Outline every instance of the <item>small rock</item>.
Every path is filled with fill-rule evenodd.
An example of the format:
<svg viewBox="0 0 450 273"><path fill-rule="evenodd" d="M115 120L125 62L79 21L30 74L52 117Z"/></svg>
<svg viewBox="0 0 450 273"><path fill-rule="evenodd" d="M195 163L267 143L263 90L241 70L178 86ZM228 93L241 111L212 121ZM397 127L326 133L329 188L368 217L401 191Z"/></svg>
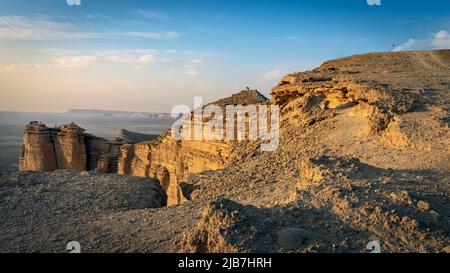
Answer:
<svg viewBox="0 0 450 273"><path fill-rule="evenodd" d="M278 238L277 242L280 247L289 249L290 248L298 248L302 246L306 243L307 240L312 238L312 233L304 229L291 227L290 227L280 230L279 230L277 234Z"/></svg>
<svg viewBox="0 0 450 273"><path fill-rule="evenodd" d="M417 206L420 210L427 211L431 208L430 207L429 203L428 203L424 201L419 201L417 204Z"/></svg>
<svg viewBox="0 0 450 273"><path fill-rule="evenodd" d="M443 250L444 253L450 253L450 245L446 246Z"/></svg>

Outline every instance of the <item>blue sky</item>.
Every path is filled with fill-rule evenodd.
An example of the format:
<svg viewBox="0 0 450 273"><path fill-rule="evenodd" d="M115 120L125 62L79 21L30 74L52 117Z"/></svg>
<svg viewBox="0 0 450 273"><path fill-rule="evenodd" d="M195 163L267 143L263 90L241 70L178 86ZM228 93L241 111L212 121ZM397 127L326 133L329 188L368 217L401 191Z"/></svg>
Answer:
<svg viewBox="0 0 450 273"><path fill-rule="evenodd" d="M329 59L365 52L404 50L450 48L450 1L381 0L381 6L369 6L366 0L267 1L263 0L213 0L207 1L179 0L143 1L81 0L81 6L68 6L65 0L0 0L0 84L2 100L0 110L61 111L71 108L104 108L124 110L167 111L176 103L192 104L193 96L203 96L205 100L220 98L248 86L257 88L268 96L270 90L285 73L310 69Z"/></svg>

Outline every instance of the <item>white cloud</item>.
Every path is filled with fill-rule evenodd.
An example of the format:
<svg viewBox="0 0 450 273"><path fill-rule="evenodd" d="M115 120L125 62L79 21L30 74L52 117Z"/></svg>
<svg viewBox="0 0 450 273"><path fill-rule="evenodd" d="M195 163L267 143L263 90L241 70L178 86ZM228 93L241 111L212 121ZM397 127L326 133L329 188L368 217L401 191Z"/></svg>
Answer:
<svg viewBox="0 0 450 273"><path fill-rule="evenodd" d="M394 50L395 51L402 51L411 49L418 45L419 41L418 41L414 39L409 39L407 42L401 45L396 47Z"/></svg>
<svg viewBox="0 0 450 273"><path fill-rule="evenodd" d="M431 37L422 39L410 39L403 44L396 47L394 51L417 50L443 49L450 49L450 36L448 32L443 29L435 34Z"/></svg>
<svg viewBox="0 0 450 273"><path fill-rule="evenodd" d="M66 68L70 68L81 67L89 65L90 63L96 59L96 57L94 56L69 56L67 57L61 57L56 59L56 63L61 67Z"/></svg>
<svg viewBox="0 0 450 273"><path fill-rule="evenodd" d="M89 32L77 32L72 24L56 22L48 20L46 17L36 17L30 18L22 16L16 16L0 16L0 39L21 40L44 40L76 38L95 38L99 36L99 33Z"/></svg>
<svg viewBox="0 0 450 273"><path fill-rule="evenodd" d="M137 64L146 65L154 62L155 58L155 54L159 54L156 50L146 49L127 49L123 50L110 50L98 52L94 53L94 55L98 60L108 62L130 64Z"/></svg>
<svg viewBox="0 0 450 273"><path fill-rule="evenodd" d="M85 68L96 65L108 65L109 67L113 65L130 66L131 69L143 69L157 66L160 71L179 70L183 75L193 76L198 74L204 64L204 60L210 58L208 53L204 52L184 51L167 50L145 49L129 49L107 50L84 51L80 50L57 49L53 48L40 51L41 55L48 57L48 62L37 64L28 64L18 63L0 65L0 72L42 71L51 70L71 70L79 68Z"/></svg>
<svg viewBox="0 0 450 273"><path fill-rule="evenodd" d="M5 65L1 65L0 68L0 72L4 72L23 71L36 71L44 68L47 66L40 64L9 64Z"/></svg>
<svg viewBox="0 0 450 273"><path fill-rule="evenodd" d="M437 48L446 49L450 48L450 35L447 31L443 30L435 34L435 36L431 43L434 48Z"/></svg>
<svg viewBox="0 0 450 273"><path fill-rule="evenodd" d="M167 40L175 39L179 37L181 35L177 32L173 31L165 31L163 32L128 32L110 33L111 36L125 36L139 38L162 39Z"/></svg>
<svg viewBox="0 0 450 273"><path fill-rule="evenodd" d="M194 69L190 68L186 70L185 73L186 75L193 76L198 74L198 71Z"/></svg>
<svg viewBox="0 0 450 273"><path fill-rule="evenodd" d="M139 15L146 18L151 19L166 21L169 19L165 14L158 12L150 10L137 9L137 10L132 11L134 14Z"/></svg>
<svg viewBox="0 0 450 273"><path fill-rule="evenodd" d="M199 59L194 59L193 58L192 63L197 64L199 64L203 62L203 60Z"/></svg>
<svg viewBox="0 0 450 273"><path fill-rule="evenodd" d="M17 40L63 40L86 39L97 39L129 37L148 39L164 39L168 40L178 38L180 34L175 31L164 31L144 32L140 31L112 32L91 32L79 31L77 26L67 23L53 21L46 17L41 16L29 17L11 15L13 16L0 16L0 39Z"/></svg>
<svg viewBox="0 0 450 273"><path fill-rule="evenodd" d="M275 70L271 70L264 73L262 78L263 78L264 81L272 81L280 79L285 73L278 69L273 69Z"/></svg>
<svg viewBox="0 0 450 273"><path fill-rule="evenodd" d="M154 60L154 56L150 54L146 54L148 55L143 55L139 57L139 62L144 64L148 64L153 62Z"/></svg>
<svg viewBox="0 0 450 273"><path fill-rule="evenodd" d="M67 4L67 5L72 6L80 6L81 4L81 0L66 0Z"/></svg>

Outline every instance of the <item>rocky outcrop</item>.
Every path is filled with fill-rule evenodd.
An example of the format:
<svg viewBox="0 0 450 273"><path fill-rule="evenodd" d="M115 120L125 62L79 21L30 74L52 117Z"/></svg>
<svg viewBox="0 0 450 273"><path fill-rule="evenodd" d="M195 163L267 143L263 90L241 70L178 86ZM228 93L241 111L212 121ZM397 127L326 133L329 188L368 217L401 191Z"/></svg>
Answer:
<svg viewBox="0 0 450 273"><path fill-rule="evenodd" d="M450 103L447 94L450 84L449 67L450 57L449 50L441 50L440 51L414 52L376 53L353 56L327 62L318 68L304 73L295 73L285 76L277 86L272 89L272 103L282 106L282 118L292 124L307 123L312 123L325 118L324 114L330 114L328 110L359 106L360 115L366 117L368 121L366 133L379 133L388 128L390 123L395 120L401 115L431 107L447 111Z"/></svg>
<svg viewBox="0 0 450 273"><path fill-rule="evenodd" d="M233 141L179 140L174 139L169 131L166 135L158 138L155 136L135 133L125 130L120 130L115 142L111 142L85 133L83 129L74 124L63 125L58 128L48 128L44 125L39 123L31 123L26 128L23 140L23 147L20 162L20 170L45 171L53 171L59 169L68 169L81 171L88 170L96 170L107 173L115 173L143 177L152 177L158 179L167 193L169 206L186 201L178 184L192 174L199 173L205 171L222 169L227 165L232 155ZM220 106L223 110L228 105L266 104L267 99L257 91L248 89L228 97L209 104Z"/></svg>
<svg viewBox="0 0 450 273"><path fill-rule="evenodd" d="M30 123L26 128L24 134L19 166L20 170L30 170L53 171L58 168L56 157L55 144L54 138L57 134L57 130L48 128L43 124L35 123Z"/></svg>
<svg viewBox="0 0 450 273"><path fill-rule="evenodd" d="M218 170L224 168L229 162L232 151L232 142L228 141L206 141L186 140L178 141L169 133L155 141L140 143L133 145L124 145L121 149L121 153L119 158L118 169L119 174L125 174L144 177L154 177L159 179L168 196L168 204L171 205L182 203L185 199L179 186L179 183L186 179L188 175L211 170ZM223 108L227 105L236 105L263 104L268 100L256 90L247 90L212 103Z"/></svg>
<svg viewBox="0 0 450 273"><path fill-rule="evenodd" d="M448 233L450 214L449 206L450 134L449 124L450 86L450 50L436 51L365 54L327 62L316 70L288 75L273 89L271 103L281 106L280 148L272 153L255 153L254 147L242 145L240 153L248 156L234 159L221 171L191 175L185 182L191 202L213 202L200 215L199 221L180 237L182 252L365 252L368 241L379 241L383 252L448 252L450 243ZM226 197L234 202L216 201Z"/></svg>
<svg viewBox="0 0 450 273"><path fill-rule="evenodd" d="M59 130L54 138L54 148L56 156L56 164L59 169L68 169L82 171L87 169L88 162L86 144L86 136L84 133L84 129L74 124L69 124L60 126Z"/></svg>
<svg viewBox="0 0 450 273"><path fill-rule="evenodd" d="M121 144L122 143L112 142L85 133L85 130L73 123L64 125L57 128L48 128L43 123L33 122L27 125L23 136L23 140L19 169L22 171L53 171L59 169L64 169L80 171L93 170L97 170L103 172L117 172L117 158Z"/></svg>
<svg viewBox="0 0 450 273"><path fill-rule="evenodd" d="M133 145L124 145L121 149L118 165L118 173L142 177L153 177L158 179L167 193L169 206L185 201L178 184L185 179L189 174L198 173L208 170L215 170L222 169L229 162L230 150L230 146L227 142L185 141L177 141L168 135L154 142L141 143Z"/></svg>
<svg viewBox="0 0 450 273"><path fill-rule="evenodd" d="M123 129L119 129L116 138L122 140L127 143L138 143L140 142L151 141L156 139L160 136L156 135L152 135L139 133L128 131L130 130Z"/></svg>

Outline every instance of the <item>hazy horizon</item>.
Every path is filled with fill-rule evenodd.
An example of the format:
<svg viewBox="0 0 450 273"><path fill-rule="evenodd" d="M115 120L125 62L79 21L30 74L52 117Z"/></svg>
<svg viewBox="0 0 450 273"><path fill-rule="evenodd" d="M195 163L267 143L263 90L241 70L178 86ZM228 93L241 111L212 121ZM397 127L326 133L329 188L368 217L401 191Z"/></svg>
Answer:
<svg viewBox="0 0 450 273"><path fill-rule="evenodd" d="M85 109L79 108L81 109L69 109L62 111L48 111L44 112L38 111L25 111L27 110L20 111L0 110L0 113L23 113L38 114L42 113L61 114L65 114L69 112L74 110L81 111L90 111L109 112L113 112L134 113L138 113L159 114L170 114L170 111L166 112L162 112L144 111L123 110L111 109Z"/></svg>
<svg viewBox="0 0 450 273"><path fill-rule="evenodd" d="M366 0L344 1L323 0L319 1L201 1L139 1L82 0L80 6L69 6L65 0L42 1L22 0L12 1L0 0L0 111L46 113L61 113L69 109L111 109L115 111L150 112L170 112L173 106L180 104L193 105L193 96L202 96L205 101L212 101L242 90L247 86L257 89L267 97L280 78L288 73L309 70L328 60L361 53L376 52L450 48L450 3L446 1L408 1L382 0L380 6L369 6Z"/></svg>

